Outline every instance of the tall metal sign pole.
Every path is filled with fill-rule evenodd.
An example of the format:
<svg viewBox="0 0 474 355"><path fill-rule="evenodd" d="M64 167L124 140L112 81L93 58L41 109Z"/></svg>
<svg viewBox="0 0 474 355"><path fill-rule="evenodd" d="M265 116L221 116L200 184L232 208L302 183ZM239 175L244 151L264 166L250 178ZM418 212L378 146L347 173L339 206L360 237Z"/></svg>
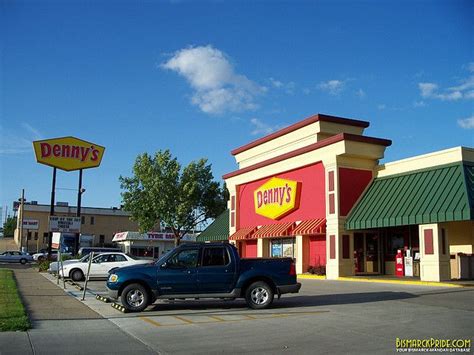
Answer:
<svg viewBox="0 0 474 355"><path fill-rule="evenodd" d="M22 189L22 193L21 198L19 209L19 227L20 225L19 232L19 237L20 251L23 251L23 229L24 209L24 189Z"/></svg>
<svg viewBox="0 0 474 355"><path fill-rule="evenodd" d="M79 169L79 181L78 188L77 205L76 217L81 217L81 197L83 192L82 187L82 179L83 169ZM74 253L75 254L79 253L78 252L80 240L79 241L80 235L80 233L77 233L75 238Z"/></svg>
<svg viewBox="0 0 474 355"><path fill-rule="evenodd" d="M52 184L51 197L50 216L54 216L55 195L56 175L57 167L53 167L53 173ZM53 234L51 230L49 233L48 240L48 247L47 249L48 259L51 254L52 238Z"/></svg>
<svg viewBox="0 0 474 355"><path fill-rule="evenodd" d="M82 187L82 169L99 167L105 150L105 147L73 137L65 137L34 141L33 145L37 162L46 165L53 167L53 178L51 196L51 200L50 217L54 215L56 175L56 168L66 171L72 171L79 170L79 179L78 196L76 216L81 217L81 194L85 191ZM52 246L52 231L50 227L48 246L48 255L50 255ZM74 252L77 253L80 233L77 233L74 244Z"/></svg>

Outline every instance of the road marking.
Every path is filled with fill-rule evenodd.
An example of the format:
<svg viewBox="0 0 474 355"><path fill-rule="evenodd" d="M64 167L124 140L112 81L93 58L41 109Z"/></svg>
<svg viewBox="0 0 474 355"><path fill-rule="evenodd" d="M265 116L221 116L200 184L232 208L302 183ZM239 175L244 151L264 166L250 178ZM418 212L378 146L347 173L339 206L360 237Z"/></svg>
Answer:
<svg viewBox="0 0 474 355"><path fill-rule="evenodd" d="M153 325L158 327L163 326L160 323L146 317L138 317L141 319Z"/></svg>
<svg viewBox="0 0 474 355"><path fill-rule="evenodd" d="M226 319L218 315L202 315L196 314L199 316L206 317L212 319L212 321L193 321L189 319L185 318L181 316L158 316L157 318L162 317L160 318L169 317L174 318L184 323L179 324L164 324L153 320L144 316L138 317L148 323L155 326L160 327L168 327L179 326L192 325L205 324L220 323L225 322L225 323L245 321L266 320L274 318L283 318L299 316L320 314L329 312L330 311L317 311L295 312L275 314L276 313L262 313L257 316L246 314L238 314L238 316L244 317L240 319ZM189 313L188 317L192 317L194 315ZM225 317L228 314L224 314Z"/></svg>
<svg viewBox="0 0 474 355"><path fill-rule="evenodd" d="M177 316L172 316L175 318L189 324L194 324L194 322L183 317Z"/></svg>

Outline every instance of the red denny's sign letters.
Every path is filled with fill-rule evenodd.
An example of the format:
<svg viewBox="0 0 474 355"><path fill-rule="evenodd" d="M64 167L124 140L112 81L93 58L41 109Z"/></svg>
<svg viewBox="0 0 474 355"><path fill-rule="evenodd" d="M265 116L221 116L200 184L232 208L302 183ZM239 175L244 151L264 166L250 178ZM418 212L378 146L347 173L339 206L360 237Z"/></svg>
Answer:
<svg viewBox="0 0 474 355"><path fill-rule="evenodd" d="M73 137L64 137L52 139L42 140L33 142L36 158L38 162L47 165L68 171L97 167L100 165L105 148L96 144Z"/></svg>
<svg viewBox="0 0 474 355"><path fill-rule="evenodd" d="M301 185L299 182L295 181L278 178L272 178L269 180L254 191L254 198L255 212L258 214L271 219L277 220L298 209L299 205Z"/></svg>

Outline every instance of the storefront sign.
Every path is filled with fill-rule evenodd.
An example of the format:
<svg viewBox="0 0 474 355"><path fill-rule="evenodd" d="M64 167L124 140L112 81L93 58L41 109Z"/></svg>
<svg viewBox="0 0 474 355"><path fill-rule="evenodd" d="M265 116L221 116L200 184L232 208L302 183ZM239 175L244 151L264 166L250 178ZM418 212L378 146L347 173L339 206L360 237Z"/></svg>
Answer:
<svg viewBox="0 0 474 355"><path fill-rule="evenodd" d="M96 144L73 137L62 137L64 138L59 138L36 141L33 142L37 162L43 164L61 169L66 171L70 171L97 167L100 165L105 148Z"/></svg>
<svg viewBox="0 0 474 355"><path fill-rule="evenodd" d="M128 232L120 232L115 234L112 241L114 242L135 240L136 241L149 241L153 240L160 241L169 241L174 242L175 236L171 233L167 233L153 232L143 233L127 231ZM180 239L186 241L195 241L195 235L191 234L187 234Z"/></svg>
<svg viewBox="0 0 474 355"><path fill-rule="evenodd" d="M50 232L76 233L80 233L81 223L81 217L66 217L54 216L50 216L49 218Z"/></svg>
<svg viewBox="0 0 474 355"><path fill-rule="evenodd" d="M38 230L39 228L39 220L33 219L23 219L23 229L30 230Z"/></svg>
<svg viewBox="0 0 474 355"><path fill-rule="evenodd" d="M272 178L254 191L254 198L255 212L258 214L268 218L276 220L285 216L295 210L299 207L300 187L298 182L279 178Z"/></svg>

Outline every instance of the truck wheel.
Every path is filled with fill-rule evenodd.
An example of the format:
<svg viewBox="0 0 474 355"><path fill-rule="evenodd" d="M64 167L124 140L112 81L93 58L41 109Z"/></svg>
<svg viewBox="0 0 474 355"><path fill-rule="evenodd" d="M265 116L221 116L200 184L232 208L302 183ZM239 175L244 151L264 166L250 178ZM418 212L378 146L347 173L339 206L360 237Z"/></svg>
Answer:
<svg viewBox="0 0 474 355"><path fill-rule="evenodd" d="M247 304L250 308L257 309L264 309L270 306L273 302L274 294L272 288L266 283L262 281L252 283L247 289L246 292L246 300Z"/></svg>
<svg viewBox="0 0 474 355"><path fill-rule="evenodd" d="M82 281L84 279L84 275L82 271L80 269L76 269L71 272L71 276L70 276L72 280L77 282L78 281Z"/></svg>
<svg viewBox="0 0 474 355"><path fill-rule="evenodd" d="M149 305L150 297L146 289L142 285L134 283L136 284L131 284L125 287L121 294L121 300L122 304L128 311L135 312L141 312Z"/></svg>

